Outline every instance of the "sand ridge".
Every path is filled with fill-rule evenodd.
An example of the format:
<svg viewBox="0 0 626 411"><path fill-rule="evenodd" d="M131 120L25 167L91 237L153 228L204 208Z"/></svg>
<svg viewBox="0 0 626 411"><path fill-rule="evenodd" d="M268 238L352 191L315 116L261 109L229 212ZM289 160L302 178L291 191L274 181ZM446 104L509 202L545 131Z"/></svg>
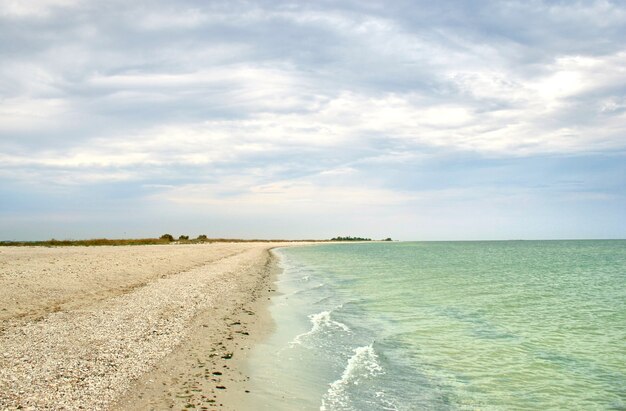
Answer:
<svg viewBox="0 0 626 411"><path fill-rule="evenodd" d="M117 295L124 294L151 281L216 261L248 247L244 244L222 243L216 243L208 245L160 245L115 247L111 246L93 247L0 247L0 323L6 327L8 320L12 323L21 319L28 321L38 319L51 312L80 307Z"/></svg>
<svg viewBox="0 0 626 411"><path fill-rule="evenodd" d="M245 377L236 366L240 351L249 348L258 332L249 332L261 322L254 311L270 291L269 249L283 243L239 243L230 244L114 247L101 247L78 250L66 248L40 249L3 249L0 270L0 289L11 283L9 297L22 303L20 310L10 311L8 301L2 300L5 316L0 333L0 408L69 409L150 409L193 406L202 409L223 409L222 392L245 381ZM74 275L64 269L82 264L92 270ZM15 273L27 266L32 272L22 277ZM95 283L99 293L90 294L90 283ZM37 264L49 270L35 274ZM123 267L116 276L110 274L114 267ZM61 269L52 269L50 261L55 261ZM161 257L163 265L149 260ZM56 279L69 284L66 288L60 286ZM46 297L37 299L38 293Z"/></svg>

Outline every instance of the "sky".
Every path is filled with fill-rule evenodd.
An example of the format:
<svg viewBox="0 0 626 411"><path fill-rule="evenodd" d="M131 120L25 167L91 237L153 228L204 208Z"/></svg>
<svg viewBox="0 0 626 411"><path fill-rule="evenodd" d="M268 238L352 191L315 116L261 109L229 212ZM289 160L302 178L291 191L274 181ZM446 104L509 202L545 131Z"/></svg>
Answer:
<svg viewBox="0 0 626 411"><path fill-rule="evenodd" d="M626 238L626 3L619 1L339 1L62 0L3 0L0 4L0 240L154 237L163 233L248 238L326 238L348 235L407 240L444 240Z"/></svg>

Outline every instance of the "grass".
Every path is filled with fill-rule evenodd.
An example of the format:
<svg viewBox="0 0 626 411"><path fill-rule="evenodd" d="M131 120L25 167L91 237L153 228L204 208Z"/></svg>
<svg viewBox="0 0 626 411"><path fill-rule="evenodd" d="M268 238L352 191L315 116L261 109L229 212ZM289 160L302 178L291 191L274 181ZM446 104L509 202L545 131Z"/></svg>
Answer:
<svg viewBox="0 0 626 411"><path fill-rule="evenodd" d="M109 239L103 238L97 239L75 240L58 240L54 239L43 241L0 241L0 246L41 246L45 247L68 246L121 246L171 244L197 244L221 242L285 242L289 241L302 242L319 242L327 240L295 240L273 239L240 239L218 238L209 238L201 236L201 238L193 239L185 239L172 241L166 238L121 239Z"/></svg>

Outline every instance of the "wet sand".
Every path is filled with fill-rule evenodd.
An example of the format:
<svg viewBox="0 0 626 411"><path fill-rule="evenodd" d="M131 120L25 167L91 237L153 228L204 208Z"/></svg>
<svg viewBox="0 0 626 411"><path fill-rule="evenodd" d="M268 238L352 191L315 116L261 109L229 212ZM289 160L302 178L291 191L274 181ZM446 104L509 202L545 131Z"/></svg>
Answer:
<svg viewBox="0 0 626 411"><path fill-rule="evenodd" d="M275 270L270 249L277 246L287 246L294 243L214 243L216 244L113 247L62 247L56 248L2 247L0 253L0 408L67 409L218 409L235 410L248 389L243 365L250 347L272 329L267 307Z"/></svg>

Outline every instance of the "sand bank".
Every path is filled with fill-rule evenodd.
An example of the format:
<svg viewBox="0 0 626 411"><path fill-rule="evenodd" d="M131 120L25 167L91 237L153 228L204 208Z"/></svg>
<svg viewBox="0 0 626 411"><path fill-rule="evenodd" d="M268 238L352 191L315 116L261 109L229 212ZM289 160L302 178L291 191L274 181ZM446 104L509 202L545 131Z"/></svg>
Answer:
<svg viewBox="0 0 626 411"><path fill-rule="evenodd" d="M201 409L236 409L237 399L246 394L246 378L241 366L251 345L272 328L265 306L271 291L272 261L269 248L289 243L217 243L202 245L136 246L130 247L0 248L0 408L71 409L182 409L187 407Z"/></svg>

